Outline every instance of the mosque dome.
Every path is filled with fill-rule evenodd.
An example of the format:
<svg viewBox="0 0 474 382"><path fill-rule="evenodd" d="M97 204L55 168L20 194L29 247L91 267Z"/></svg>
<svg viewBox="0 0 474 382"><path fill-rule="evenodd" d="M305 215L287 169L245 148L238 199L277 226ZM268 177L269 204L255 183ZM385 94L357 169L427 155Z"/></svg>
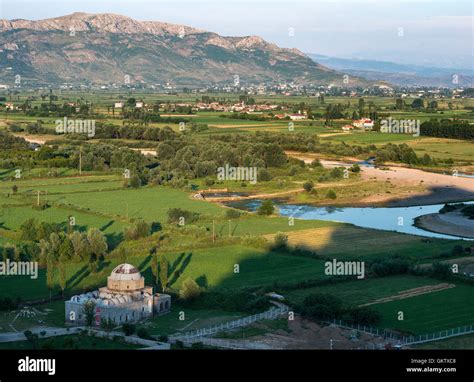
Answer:
<svg viewBox="0 0 474 382"><path fill-rule="evenodd" d="M110 277L111 280L122 281L140 280L142 276L138 269L134 266L130 264L125 263L119 265L112 270Z"/></svg>
<svg viewBox="0 0 474 382"><path fill-rule="evenodd" d="M125 263L121 264L114 268L107 280L107 286L110 292L115 292L121 292L119 293L137 291L144 288L144 278L136 267L130 264Z"/></svg>

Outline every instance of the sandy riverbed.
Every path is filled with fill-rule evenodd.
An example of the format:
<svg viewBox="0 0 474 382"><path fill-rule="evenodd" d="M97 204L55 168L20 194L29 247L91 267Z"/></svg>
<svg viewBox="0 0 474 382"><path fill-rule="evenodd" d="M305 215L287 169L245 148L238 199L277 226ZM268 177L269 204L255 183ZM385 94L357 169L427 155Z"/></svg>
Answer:
<svg viewBox="0 0 474 382"><path fill-rule="evenodd" d="M415 225L420 228L433 232L470 238L474 238L474 220L467 218L457 211L441 214L437 213L424 215L418 218Z"/></svg>
<svg viewBox="0 0 474 382"><path fill-rule="evenodd" d="M395 197L390 194L381 194L371 195L360 200L361 204L386 204L390 206L397 207L420 205L441 204L451 202L457 202L474 200L474 179L434 173L406 167L396 166L391 166L380 168L361 166L361 178L364 180L373 180L392 183L396 187L404 188L415 187L422 187L424 191L413 191L406 195ZM286 151L288 155L310 163L319 156L317 154L307 153L301 153L293 151ZM325 167L329 168L338 167L350 167L353 163L330 160L320 159L321 164Z"/></svg>

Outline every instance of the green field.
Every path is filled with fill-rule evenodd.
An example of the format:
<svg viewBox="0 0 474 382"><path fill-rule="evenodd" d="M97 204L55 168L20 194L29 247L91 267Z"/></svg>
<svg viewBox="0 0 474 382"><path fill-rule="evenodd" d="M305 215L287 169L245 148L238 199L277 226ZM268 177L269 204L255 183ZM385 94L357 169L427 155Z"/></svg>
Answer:
<svg viewBox="0 0 474 382"><path fill-rule="evenodd" d="M413 297L407 299L374 305L372 307L382 314L383 318L383 327L395 329L415 334L426 334L434 332L473 324L474 311L474 307L471 302L474 294L473 287L467 285L459 284L453 288L422 295ZM404 314L404 321L399 321L396 317L401 310Z"/></svg>
<svg viewBox="0 0 474 382"><path fill-rule="evenodd" d="M437 280L407 275L401 275L399 276L391 276L380 278L358 280L345 282L332 285L327 285L309 288L293 290L283 294L291 303L302 303L306 296L316 293L325 293L333 295L341 299L344 303L356 306L372 302L378 299L395 295L402 291L427 285L439 284Z"/></svg>
<svg viewBox="0 0 474 382"><path fill-rule="evenodd" d="M231 245L205 249L193 250L182 253L167 253L166 257L170 263L170 288L179 289L183 281L189 277L199 282L203 287L245 288L271 284L277 281L287 281L324 278L323 261L275 253L239 245ZM119 259L114 258L104 262L99 272L91 274L84 263L70 263L67 267L67 273L68 281L66 289L67 294L78 293L105 285L107 277L115 266L119 264ZM24 300L47 298L49 294L46 284L44 269L40 269L38 279L31 280L28 276L4 276L0 278L0 297L20 297ZM153 277L149 266L150 256L132 257L128 261L139 268L142 272L148 285L153 285ZM239 273L234 273L234 267L237 263L239 267ZM281 275L281 268L286 271Z"/></svg>

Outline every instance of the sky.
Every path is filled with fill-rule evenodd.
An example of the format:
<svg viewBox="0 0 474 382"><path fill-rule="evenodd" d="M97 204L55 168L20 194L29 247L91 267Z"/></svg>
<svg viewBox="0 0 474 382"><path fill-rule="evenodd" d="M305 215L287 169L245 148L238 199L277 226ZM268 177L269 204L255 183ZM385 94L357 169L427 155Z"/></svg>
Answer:
<svg viewBox="0 0 474 382"><path fill-rule="evenodd" d="M257 35L282 47L296 48L306 53L314 53L345 58L371 59L429 66L473 69L474 35L474 1L470 0L358 0L295 1L287 0L231 1L167 0L60 0L0 0L0 18L7 19L20 18L34 20L60 16L76 12L121 14L139 20L160 21L187 25L229 36Z"/></svg>

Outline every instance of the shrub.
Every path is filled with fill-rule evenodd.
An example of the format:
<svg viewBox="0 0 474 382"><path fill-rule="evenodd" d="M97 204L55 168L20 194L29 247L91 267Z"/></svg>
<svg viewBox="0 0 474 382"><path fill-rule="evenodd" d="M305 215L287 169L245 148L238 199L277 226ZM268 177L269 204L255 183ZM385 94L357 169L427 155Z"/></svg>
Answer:
<svg viewBox="0 0 474 382"><path fill-rule="evenodd" d="M152 339L151 335L150 334L146 328L142 327L140 327L137 331L137 336L143 339Z"/></svg>
<svg viewBox="0 0 474 382"><path fill-rule="evenodd" d="M312 181L308 181L303 184L304 191L305 190L307 192L311 192L314 186L313 182Z"/></svg>
<svg viewBox="0 0 474 382"><path fill-rule="evenodd" d="M124 323L122 326L122 331L124 332L125 336L129 336L133 334L135 332L136 328L134 324L128 323Z"/></svg>
<svg viewBox="0 0 474 382"><path fill-rule="evenodd" d="M304 300L301 309L302 313L311 317L324 320L336 318L341 315L343 309L342 305L342 301L338 298L332 295L323 293L317 293L307 296Z"/></svg>
<svg viewBox="0 0 474 382"><path fill-rule="evenodd" d="M199 286L193 279L189 278L183 282L182 287L179 292L179 297L184 300L191 300L195 299L200 296L201 292L201 290Z"/></svg>
<svg viewBox="0 0 474 382"><path fill-rule="evenodd" d="M227 209L225 214L227 219L236 219L240 217L241 216L241 212L235 209Z"/></svg>
<svg viewBox="0 0 474 382"><path fill-rule="evenodd" d="M185 210L178 208L173 208L168 210L168 222L171 223L176 223L180 222L180 219L183 218L186 223L196 222L199 218L199 213L194 212Z"/></svg>
<svg viewBox="0 0 474 382"><path fill-rule="evenodd" d="M274 240L273 249L282 249L287 248L288 242L288 236L285 234L280 232L275 235Z"/></svg>
<svg viewBox="0 0 474 382"><path fill-rule="evenodd" d="M272 177L270 173L267 169L263 168L259 170L258 175L258 180L263 181L269 181L273 178Z"/></svg>
<svg viewBox="0 0 474 382"><path fill-rule="evenodd" d="M357 163L355 164L351 167L351 171L355 173L359 173L361 170L360 166Z"/></svg>
<svg viewBox="0 0 474 382"><path fill-rule="evenodd" d="M335 191L333 190L329 190L327 194L326 195L327 198L329 199L333 199L333 200L337 198L337 195Z"/></svg>
<svg viewBox="0 0 474 382"><path fill-rule="evenodd" d="M261 205L258 209L258 211L257 211L259 215L271 215L274 213L275 209L273 202L270 200L264 200Z"/></svg>

